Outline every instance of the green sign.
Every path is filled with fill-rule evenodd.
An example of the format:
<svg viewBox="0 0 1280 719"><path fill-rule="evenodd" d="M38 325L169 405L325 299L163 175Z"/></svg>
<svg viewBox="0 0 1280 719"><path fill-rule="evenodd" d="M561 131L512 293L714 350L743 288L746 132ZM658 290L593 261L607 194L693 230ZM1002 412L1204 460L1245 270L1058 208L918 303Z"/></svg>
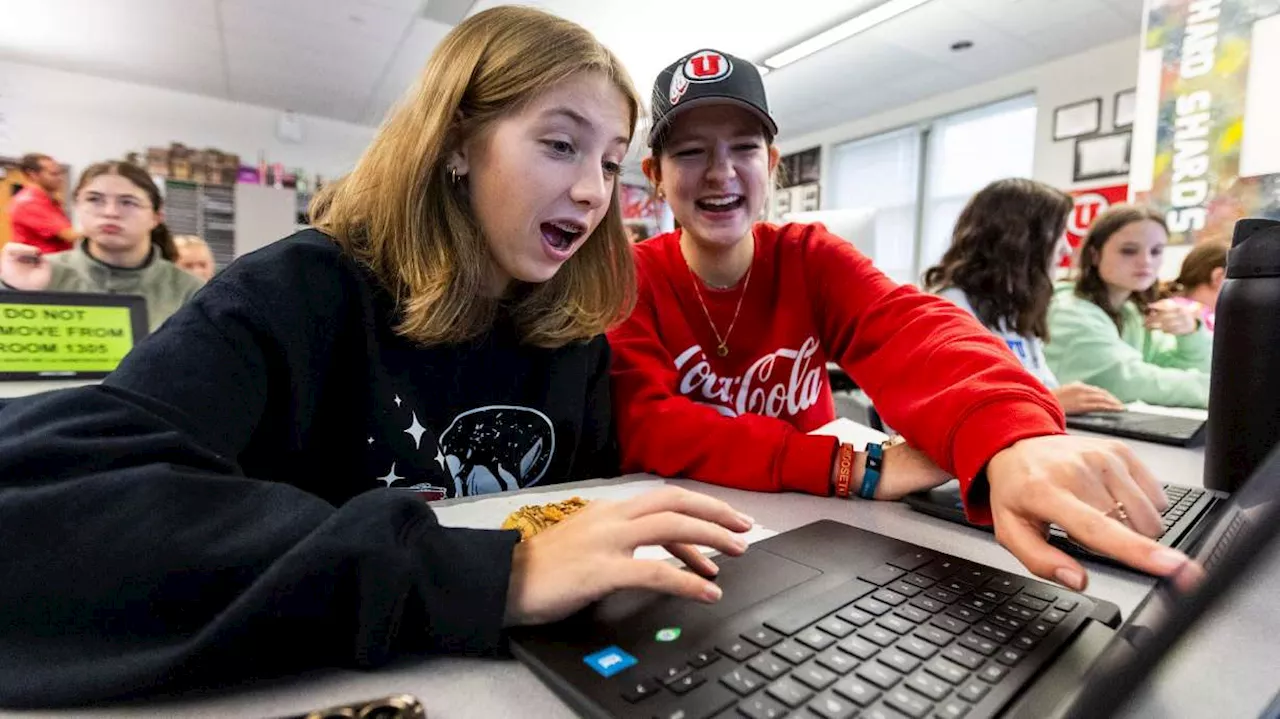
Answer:
<svg viewBox="0 0 1280 719"><path fill-rule="evenodd" d="M4 294L0 294L0 373L37 373L49 375L112 371L132 348L134 344L130 310L124 307L77 306L28 304L4 301Z"/></svg>

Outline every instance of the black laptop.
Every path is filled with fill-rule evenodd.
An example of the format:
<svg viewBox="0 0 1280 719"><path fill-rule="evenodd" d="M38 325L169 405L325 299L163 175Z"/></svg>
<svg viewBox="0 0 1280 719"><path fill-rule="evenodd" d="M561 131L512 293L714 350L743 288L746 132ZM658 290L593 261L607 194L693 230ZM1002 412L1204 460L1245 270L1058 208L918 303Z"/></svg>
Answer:
<svg viewBox="0 0 1280 719"><path fill-rule="evenodd" d="M1161 444L1183 447L1203 446L1206 420L1135 411L1119 412L1100 412L1066 415L1067 428Z"/></svg>
<svg viewBox="0 0 1280 719"><path fill-rule="evenodd" d="M1161 544L1189 553L1193 553L1227 500L1228 494L1218 491L1203 488L1166 484L1162 486L1170 502L1162 515L1163 531L1158 540ZM908 495L902 501L915 510L953 522L966 525L988 532L994 531L991 526L970 524L965 516L958 482L954 480L937 488ZM1053 545L1073 555L1094 561L1124 568L1128 567L1072 541L1060 527L1051 524L1049 540Z"/></svg>
<svg viewBox="0 0 1280 719"><path fill-rule="evenodd" d="M803 717L898 719L902 717L1061 717L1098 719L1114 715L1200 616L1235 583L1280 531L1280 454L1273 454L1245 487L1226 503L1195 557L1209 571L1205 579L1186 593L1163 581L1117 632L1115 606L1044 583L831 521L820 521L754 544L743 557L719 559L723 600L709 606L639 591L618 593L561 623L512 632L512 651L582 716L693 719Z"/></svg>

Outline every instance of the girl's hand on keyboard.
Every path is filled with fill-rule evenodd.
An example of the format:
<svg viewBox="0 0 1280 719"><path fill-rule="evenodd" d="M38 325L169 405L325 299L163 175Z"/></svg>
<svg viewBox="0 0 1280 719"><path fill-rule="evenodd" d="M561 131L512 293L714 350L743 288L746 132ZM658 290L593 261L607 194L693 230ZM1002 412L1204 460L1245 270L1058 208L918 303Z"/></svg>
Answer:
<svg viewBox="0 0 1280 719"><path fill-rule="evenodd" d="M744 553L747 541L738 534L751 529L752 520L718 499L675 487L666 487L622 502L594 501L581 511L516 546L513 557L506 612L506 625L547 623L561 619L615 591L634 588L652 590L710 603L720 600L721 589L706 577L714 577L719 568L694 545L708 546L733 557ZM660 545L695 571L685 571L664 561L634 559L633 554L637 547Z"/></svg>
<svg viewBox="0 0 1280 719"><path fill-rule="evenodd" d="M1078 382L1073 382L1051 390L1063 408L1064 412L1069 415L1088 412L1105 411L1121 412L1126 410L1125 405L1109 392L1103 389Z"/></svg>
<svg viewBox="0 0 1280 719"><path fill-rule="evenodd" d="M1050 522L1063 528L1074 541L1152 575L1165 576L1177 571L1188 560L1184 554L1153 541L1162 531L1161 513L1167 506L1167 499L1160 485L1126 444L1117 441L1062 435L1025 439L998 453L987 465L991 509L997 540L1035 574L1081 592L1088 580L1083 565L1045 540Z"/></svg>

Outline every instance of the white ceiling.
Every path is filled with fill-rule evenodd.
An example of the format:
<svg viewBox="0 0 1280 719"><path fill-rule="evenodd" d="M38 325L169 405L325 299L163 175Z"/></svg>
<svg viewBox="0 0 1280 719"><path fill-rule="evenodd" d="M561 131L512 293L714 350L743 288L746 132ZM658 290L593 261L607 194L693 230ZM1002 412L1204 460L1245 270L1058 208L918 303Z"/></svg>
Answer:
<svg viewBox="0 0 1280 719"><path fill-rule="evenodd" d="M0 28L0 59L120 79L368 125L375 124L416 75L449 26L422 16L436 0L31 0L6 3ZM918 8L765 77L771 102L784 136L802 134L1009 73L1140 32L1143 0L933 0ZM882 0L601 0L525 0L587 26L625 61L644 97L661 67L684 53L709 46L757 61ZM971 40L975 47L958 54L948 48L957 40ZM471 12L504 3L493 0L477 0Z"/></svg>

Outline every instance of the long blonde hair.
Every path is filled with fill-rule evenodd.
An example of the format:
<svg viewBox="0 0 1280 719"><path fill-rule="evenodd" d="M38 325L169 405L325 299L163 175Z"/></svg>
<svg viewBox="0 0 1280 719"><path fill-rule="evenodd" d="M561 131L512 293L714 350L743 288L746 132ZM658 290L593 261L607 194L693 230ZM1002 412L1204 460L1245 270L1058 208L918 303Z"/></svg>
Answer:
<svg viewBox="0 0 1280 719"><path fill-rule="evenodd" d="M356 260L368 266L397 300L399 316L396 332L423 345L463 342L484 334L492 324L500 302L482 293L493 261L468 201L464 184L452 182L446 165L450 153L556 84L579 72L603 73L629 102L630 128L634 129L640 102L622 63L585 29L569 21L527 7L501 6L469 17L447 35L432 56L415 87L401 99L349 175L321 191L310 206L315 226L331 235ZM598 335L630 313L635 297L635 271L615 189L606 216L589 238L547 283L517 286L507 301L523 342L542 347L556 347Z"/></svg>

